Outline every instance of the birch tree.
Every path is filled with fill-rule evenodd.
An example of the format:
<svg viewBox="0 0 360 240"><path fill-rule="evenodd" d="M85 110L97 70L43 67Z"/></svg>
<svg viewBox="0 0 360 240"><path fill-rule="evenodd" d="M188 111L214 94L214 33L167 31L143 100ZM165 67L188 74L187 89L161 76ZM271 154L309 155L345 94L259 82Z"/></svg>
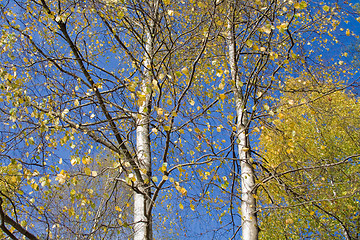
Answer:
<svg viewBox="0 0 360 240"><path fill-rule="evenodd" d="M341 21L336 16L336 11L342 8L337 4L335 8L327 5L318 6L314 3L285 1L281 2L265 1L244 2L240 1L226 1L222 17L227 19L226 33L227 59L230 74L229 83L234 101L234 110L236 114L236 122L234 126L234 142L238 149L237 157L239 168L239 174L234 166L232 171L241 181L240 186L237 191L241 194L241 224L234 232L234 239L241 227L243 239L258 239L259 229L258 215L259 209L256 204L258 184L255 183L259 173L255 171L256 166L262 166L263 160L256 151L256 146L250 146L256 143L256 132L260 131L260 127L267 122L263 117L274 116L274 111L270 106L282 92L286 83L284 74L296 75L300 69L304 68L309 70L306 59L312 54L311 50L309 55L301 50L306 42L317 42L322 46L326 46L328 39L321 40L322 33L328 34L333 37L332 33ZM350 36L351 32L348 28L345 35ZM338 42L334 36L333 41ZM321 9L315 14L316 9ZM230 204L230 208L235 205Z"/></svg>
<svg viewBox="0 0 360 240"><path fill-rule="evenodd" d="M4 146L3 153L8 152L11 159L16 159L29 168L28 180L35 193L41 191L46 194L55 190L52 182L57 181L62 184L76 185L80 178L66 173L66 168L54 163L55 161L77 169L79 174L94 178L103 173L91 168L90 163L95 160L91 152L94 147L105 149L113 154L114 162L112 167L118 171L108 184L115 186L120 182L126 183L134 192L134 222L119 221L101 222L92 210L93 226L79 233L73 232L76 237L112 236L107 229L119 229L132 226L134 239L152 239L152 211L164 184L175 185L181 195L187 191L174 180L168 181L168 175L177 169L178 162L171 162L171 147L173 135L193 117L183 112L181 118L176 116L186 107L187 96L193 87L196 70L210 35L204 35L197 30L211 22L206 14L198 18L187 17L181 20L179 9L185 13L185 7L165 1L146 1L134 2L112 1L42 1L8 1L2 8L2 27L8 31L4 33L13 38L12 45L4 48L2 65L3 95L10 96L1 108L6 115L5 122L12 121L9 132L14 129L14 138ZM43 234L52 239L51 223L59 223L40 206L27 216L29 223L43 218ZM155 151L163 154L155 163L151 157ZM75 197L85 196L73 189L69 193ZM80 217L72 207L69 214L76 218ZM83 203L91 205L100 204L89 199ZM14 143L25 148L8 149ZM156 143L150 144L151 134L157 138ZM71 154L63 154L66 148L70 148ZM57 154L64 155L60 160L56 159ZM157 151L150 149L158 144ZM182 26L178 29L172 25ZM29 226L34 229L36 224Z"/></svg>
<svg viewBox="0 0 360 240"><path fill-rule="evenodd" d="M262 96L272 87L274 77L281 67L290 57L291 50L294 45L292 33L289 30L292 23L292 18L286 20L281 23L280 36L273 32L273 25L276 18L281 15L279 11L283 7L274 3L268 3L258 2L250 3L234 1L229 1L227 8L227 38L226 43L228 48L227 55L230 72L230 78L231 90L233 95L236 115L236 125L234 133L235 137L234 142L237 146L240 169L239 177L241 181L241 226L243 239L258 239L258 234L259 230L257 217L255 181L255 171L253 163L253 159L250 154L251 142L249 134L251 122L253 121L255 115L256 109L261 101ZM278 48L278 43L282 43L283 48ZM238 36L238 31L242 31L242 35ZM244 59L240 58L241 54L244 54ZM240 228L240 226L235 233L234 237ZM272 61L277 62L274 66Z"/></svg>

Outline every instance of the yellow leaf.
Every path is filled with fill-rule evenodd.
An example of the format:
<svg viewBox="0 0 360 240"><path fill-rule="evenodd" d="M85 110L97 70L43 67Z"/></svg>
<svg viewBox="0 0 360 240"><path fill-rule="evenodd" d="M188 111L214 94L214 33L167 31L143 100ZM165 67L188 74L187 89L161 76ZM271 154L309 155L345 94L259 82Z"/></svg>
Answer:
<svg viewBox="0 0 360 240"><path fill-rule="evenodd" d="M39 188L39 185L36 183L32 183L31 186L36 192Z"/></svg>
<svg viewBox="0 0 360 240"><path fill-rule="evenodd" d="M163 109L162 108L158 108L157 110L157 114L160 116L163 115Z"/></svg>
<svg viewBox="0 0 360 240"><path fill-rule="evenodd" d="M272 29L272 26L269 24L266 25L261 28L260 27L260 31L267 33L265 34L270 34Z"/></svg>
<svg viewBox="0 0 360 240"><path fill-rule="evenodd" d="M91 171L90 168L86 167L85 169L84 167L84 171L86 175L91 175Z"/></svg>
<svg viewBox="0 0 360 240"><path fill-rule="evenodd" d="M181 72L187 76L189 75L189 71L187 67L183 67L185 68L181 69Z"/></svg>
<svg viewBox="0 0 360 240"><path fill-rule="evenodd" d="M138 106L142 106L143 104L146 100L146 98L144 97L139 97L138 101L137 102Z"/></svg>
<svg viewBox="0 0 360 240"><path fill-rule="evenodd" d="M225 83L222 82L220 83L218 88L220 89L218 90L223 90L225 86Z"/></svg>
<svg viewBox="0 0 360 240"><path fill-rule="evenodd" d="M288 219L286 219L285 223L288 224L293 224L294 222L294 220L290 218Z"/></svg>
<svg viewBox="0 0 360 240"><path fill-rule="evenodd" d="M71 197L72 196L76 194L76 190L74 189L73 188L70 192Z"/></svg>
<svg viewBox="0 0 360 240"><path fill-rule="evenodd" d="M197 4L199 8L205 8L206 6L203 2L199 1Z"/></svg>
<svg viewBox="0 0 360 240"><path fill-rule="evenodd" d="M298 3L298 2L294 4L295 9L300 9L301 10L306 8L307 7L307 3L304 1L300 2L302 3Z"/></svg>
<svg viewBox="0 0 360 240"><path fill-rule="evenodd" d="M226 97L226 95L224 94L220 94L219 96L221 100L224 100Z"/></svg>
<svg viewBox="0 0 360 240"><path fill-rule="evenodd" d="M161 166L160 171L165 172L167 169L167 163L163 163L162 168Z"/></svg>
<svg viewBox="0 0 360 240"><path fill-rule="evenodd" d="M152 132L156 134L158 133L158 130L156 128L152 128Z"/></svg>
<svg viewBox="0 0 360 240"><path fill-rule="evenodd" d="M28 138L28 142L32 145L34 144L34 140L33 137L29 137L31 138Z"/></svg>
<svg viewBox="0 0 360 240"><path fill-rule="evenodd" d="M82 158L82 163L86 165L86 164L90 164L91 162L91 158L87 156L86 156Z"/></svg>
<svg viewBox="0 0 360 240"><path fill-rule="evenodd" d="M303 1L300 3L300 9L305 9L307 6L307 2Z"/></svg>
<svg viewBox="0 0 360 240"><path fill-rule="evenodd" d="M27 222L24 220L22 220L20 224L22 227L26 227L27 226Z"/></svg>
<svg viewBox="0 0 360 240"><path fill-rule="evenodd" d="M74 157L72 157L70 162L73 167L75 164L77 164L77 159Z"/></svg>
<svg viewBox="0 0 360 240"><path fill-rule="evenodd" d="M278 28L280 33L284 33L285 31L285 29L286 31L288 27L288 23L283 23L280 25L276 27Z"/></svg>
<svg viewBox="0 0 360 240"><path fill-rule="evenodd" d="M242 148L242 151L246 152L250 150L249 148L245 147L246 148Z"/></svg>
<svg viewBox="0 0 360 240"><path fill-rule="evenodd" d="M252 47L253 45L253 41L249 39L249 41L248 39L245 43L248 47Z"/></svg>
<svg viewBox="0 0 360 240"><path fill-rule="evenodd" d="M179 190L181 194L186 195L187 194L187 190L184 188L180 188L180 190Z"/></svg>
<svg viewBox="0 0 360 240"><path fill-rule="evenodd" d="M159 76L160 81L161 80L165 78L165 74L161 73Z"/></svg>
<svg viewBox="0 0 360 240"><path fill-rule="evenodd" d="M190 204L190 207L192 211L195 211L195 206L192 204Z"/></svg>
<svg viewBox="0 0 360 240"><path fill-rule="evenodd" d="M180 203L179 202L179 207L180 209L184 209L184 206Z"/></svg>
<svg viewBox="0 0 360 240"><path fill-rule="evenodd" d="M14 77L12 76L14 75L9 74L7 74L7 77L10 82Z"/></svg>
<svg viewBox="0 0 360 240"><path fill-rule="evenodd" d="M278 115L279 120L280 119L282 119L286 116L284 114L280 112Z"/></svg>
<svg viewBox="0 0 360 240"><path fill-rule="evenodd" d="M136 84L133 83L129 83L128 89L130 90L128 91L135 92L136 88Z"/></svg>

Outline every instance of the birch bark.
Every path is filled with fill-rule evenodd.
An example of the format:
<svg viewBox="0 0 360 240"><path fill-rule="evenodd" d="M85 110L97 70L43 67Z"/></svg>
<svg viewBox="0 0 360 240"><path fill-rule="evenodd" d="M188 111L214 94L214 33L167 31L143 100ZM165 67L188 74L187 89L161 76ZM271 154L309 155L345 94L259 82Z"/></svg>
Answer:
<svg viewBox="0 0 360 240"><path fill-rule="evenodd" d="M236 107L235 107L237 119L236 134L237 137L236 142L238 149L238 156L240 160L241 174L241 180L242 200L241 204L242 220L242 239L247 240L258 240L258 228L256 210L256 200L252 191L255 186L255 175L250 156L250 143L248 133L248 117L246 111L246 100L243 95L241 82L239 78L236 57L236 42L235 35L234 16L229 13L228 22L228 33L227 37L228 53L228 60L230 67L231 79L233 86L232 90L234 94ZM234 10L229 7L230 12Z"/></svg>
<svg viewBox="0 0 360 240"><path fill-rule="evenodd" d="M145 75L141 86L142 92L145 96L145 100L139 108L139 112L137 122L136 134L137 162L139 168L142 174L142 179L137 179L136 187L138 188L139 192L134 193L134 232L134 240L146 240L151 239L151 213L148 213L147 211L151 197L151 192L149 184L151 175L151 154L149 136L149 113L151 105L150 100L152 94L147 91L150 79L150 71L145 70ZM151 39L148 39L147 44L147 50L151 50ZM146 56L145 64L150 63L148 56ZM149 37L152 34L148 33Z"/></svg>
<svg viewBox="0 0 360 240"><path fill-rule="evenodd" d="M159 1L157 0L149 3L150 9L150 15L149 24L145 28L146 38L144 59L143 63L144 67L141 86L141 91L144 98L142 102L139 105L136 133L137 163L142 175L142 179L137 179L137 187L141 192L134 192L134 240L152 240L152 218L150 209L151 201L151 190L150 186L151 170L151 152L149 134L150 115L152 90L151 91L152 76L151 69L153 57L155 28L155 22L157 18Z"/></svg>

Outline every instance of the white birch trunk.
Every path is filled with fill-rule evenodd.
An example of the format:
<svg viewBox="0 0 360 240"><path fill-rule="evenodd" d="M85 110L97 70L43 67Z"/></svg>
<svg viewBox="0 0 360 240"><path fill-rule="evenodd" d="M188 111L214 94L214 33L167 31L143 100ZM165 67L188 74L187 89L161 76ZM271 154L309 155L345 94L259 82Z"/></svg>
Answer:
<svg viewBox="0 0 360 240"><path fill-rule="evenodd" d="M142 175L142 180L137 179L136 186L141 192L141 193L134 192L134 240L148 240L152 239L151 232L151 214L147 213L151 196L151 192L149 186L150 179L151 175L151 156L149 136L149 121L150 101L151 93L147 93L146 90L148 88L149 84L150 77L148 72L143 80L142 87L142 93L146 95L146 99L139 108L139 112L137 121L136 136L137 159L137 163ZM149 63L149 59L145 60L145 64Z"/></svg>
<svg viewBox="0 0 360 240"><path fill-rule="evenodd" d="M137 124L137 151L138 165L142 173L143 181L137 181L136 185L141 192L141 193L134 192L134 240L148 240L152 239L152 224L151 213L148 213L149 205L149 201L151 196L151 192L149 186L149 179L151 175L151 156L150 152L149 131L149 124L148 126L149 119L148 115L145 111L145 107L143 106L139 108L139 113L142 114L142 118L139 118Z"/></svg>
<svg viewBox="0 0 360 240"><path fill-rule="evenodd" d="M256 210L256 200L252 192L255 185L255 176L250 157L250 145L248 133L248 117L246 113L246 103L244 99L239 79L236 58L236 47L234 26L232 22L231 16L229 16L228 25L228 34L227 38L228 52L228 58L231 74L231 79L233 83L233 91L235 99L237 120L236 135L237 137L236 142L238 146L238 153L240 161L241 171L241 180L242 200L241 204L242 224L242 239L247 240L258 240L258 228Z"/></svg>
<svg viewBox="0 0 360 240"><path fill-rule="evenodd" d="M147 105L145 101L142 106L139 107L139 115L142 116L138 118L137 123L136 135L137 139L136 141L137 145L137 155L138 165L142 174L142 180L138 180L136 184L141 193L134 192L134 240L148 240L152 239L152 224L151 213L148 213L149 205L149 201L151 197L151 192L149 186L149 182L151 175L151 157L149 135L149 117L147 109L146 111ZM145 88L146 83L144 80L143 84L143 88Z"/></svg>
<svg viewBox="0 0 360 240"><path fill-rule="evenodd" d="M146 96L144 102L139 107L136 132L137 162L142 175L142 180L138 180L136 184L141 193L134 192L134 240L152 240L152 215L149 211L151 196L150 182L151 174L151 154L149 134L150 113L151 107L151 85L152 81L151 66L151 61L153 53L154 41L152 32L154 27L154 18L157 11L157 7L154 3L150 9L152 18L149 21L149 26L145 26L146 38L144 60L144 68L141 89L142 94Z"/></svg>

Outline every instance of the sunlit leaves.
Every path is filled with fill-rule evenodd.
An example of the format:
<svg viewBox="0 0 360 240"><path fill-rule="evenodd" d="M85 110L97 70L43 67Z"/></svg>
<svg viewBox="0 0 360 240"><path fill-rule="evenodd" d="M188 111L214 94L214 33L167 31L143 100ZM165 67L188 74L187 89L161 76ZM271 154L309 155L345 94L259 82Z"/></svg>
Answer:
<svg viewBox="0 0 360 240"><path fill-rule="evenodd" d="M306 9L307 6L307 2L306 1L302 1L300 2L295 2L294 5L295 9L303 10Z"/></svg>
<svg viewBox="0 0 360 240"><path fill-rule="evenodd" d="M266 33L266 34L270 34L273 28L274 27L270 24L267 24L261 28L259 28L259 30Z"/></svg>
<svg viewBox="0 0 360 240"><path fill-rule="evenodd" d="M272 120L276 130L265 129L261 135L261 144L263 148L264 165L277 172L294 171L293 174L288 173L286 178L278 178L281 181L263 184L267 191L262 201L265 205L280 204L288 207L274 211L269 217L264 219L264 225L267 232L262 236L271 239L272 226L286 232L287 236L296 235L307 230L309 235L319 231L324 236L334 236L339 228L338 222L328 219L328 212L331 212L344 221L349 230L353 228L353 213L347 210L347 206L352 206L357 200L357 194L350 195L346 189L352 189L352 184L357 178L350 166L358 163L358 156L347 160L348 156L357 155L358 149L356 143L360 137L357 132L348 130L359 124L358 112L360 111L358 100L349 92L334 89L342 87L330 80L317 88L307 78L303 77L299 79L290 79L287 84L290 89L298 89L293 93L287 92L281 97L278 109ZM309 206L295 209L291 205L310 200L315 202ZM281 184L292 189L285 200ZM327 219L322 221L322 227L317 228L317 218ZM321 202L321 199L334 199L334 203ZM329 163L334 164L333 168L328 166ZM308 91L297 91L304 88ZM309 166L308 172L303 170ZM283 221L287 225L282 227ZM339 212L340 208L345 210ZM287 228L292 227L291 231Z"/></svg>
<svg viewBox="0 0 360 240"><path fill-rule="evenodd" d="M330 9L330 7L326 5L324 5L323 8L324 11L328 12Z"/></svg>
<svg viewBox="0 0 360 240"><path fill-rule="evenodd" d="M188 77L190 72L189 73L189 69L186 67L185 67L181 69L181 72L184 74ZM178 76L179 78L179 75Z"/></svg>
<svg viewBox="0 0 360 240"><path fill-rule="evenodd" d="M66 180L67 175L66 174L63 169L59 174L57 174L56 178L54 179L60 183L58 184L64 184Z"/></svg>

